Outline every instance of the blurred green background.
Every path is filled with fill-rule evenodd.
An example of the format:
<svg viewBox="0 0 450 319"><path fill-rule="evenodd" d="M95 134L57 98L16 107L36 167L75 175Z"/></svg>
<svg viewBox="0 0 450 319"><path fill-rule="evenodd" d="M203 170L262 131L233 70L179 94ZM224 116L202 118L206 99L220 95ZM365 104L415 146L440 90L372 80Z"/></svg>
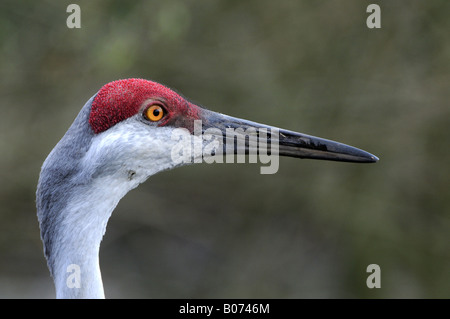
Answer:
<svg viewBox="0 0 450 319"><path fill-rule="evenodd" d="M450 298L450 147L450 37L450 1L385 1L337 0L309 1L270 0L236 1L77 1L81 8L81 29L66 28L68 1L2 1L0 7L0 154L0 297L54 298L54 288L43 256L35 208L35 191L41 164L75 118L82 106L103 84L120 78L137 77L151 79L175 88L191 100L219 112L347 143L371 152L381 158L378 164L364 165L282 158L277 175L259 175L260 164L237 164L195 165L155 175L120 202L109 222L100 255L106 297L179 298ZM366 8L371 3L380 4L382 29L368 29ZM381 266L381 289L368 289L366 266L373 263Z"/></svg>

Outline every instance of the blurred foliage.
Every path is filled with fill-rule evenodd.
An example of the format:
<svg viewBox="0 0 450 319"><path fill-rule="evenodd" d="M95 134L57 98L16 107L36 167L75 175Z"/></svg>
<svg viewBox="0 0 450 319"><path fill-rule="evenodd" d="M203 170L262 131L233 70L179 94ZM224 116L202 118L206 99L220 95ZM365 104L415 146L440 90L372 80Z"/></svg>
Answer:
<svg viewBox="0 0 450 319"><path fill-rule="evenodd" d="M75 1L81 8L81 29L66 28L68 1L2 1L0 5L0 159L0 297L54 297L54 290L42 252L33 198L41 163L70 125L81 107L103 84L119 78L138 77L156 80L176 89L195 102L224 113L348 143L378 155L382 160L373 166L282 158L276 175L259 175L259 165L249 164L191 166L156 175L122 200L110 220L100 255L105 290L108 297L234 297L295 298L304 297L379 298L450 298L450 208L449 135L450 2L442 0L382 1L339 0L301 1L287 0L211 1ZM373 263L381 265L381 289L366 288L366 266ZM381 5L382 28L370 30L366 26L368 3Z"/></svg>

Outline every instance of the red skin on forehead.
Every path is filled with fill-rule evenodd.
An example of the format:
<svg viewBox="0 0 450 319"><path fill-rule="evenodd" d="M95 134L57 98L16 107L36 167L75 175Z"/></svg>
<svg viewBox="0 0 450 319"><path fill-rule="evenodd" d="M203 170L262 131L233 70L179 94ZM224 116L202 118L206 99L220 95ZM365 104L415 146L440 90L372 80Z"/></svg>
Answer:
<svg viewBox="0 0 450 319"><path fill-rule="evenodd" d="M150 99L161 101L166 108L167 114L158 125L173 125L190 129L191 125L189 122L199 118L200 108L189 102L172 90L158 83L142 79L125 79L108 83L101 88L94 99L92 103L91 111L89 119L89 123L95 134L105 131L114 125L134 115L140 111L144 103Z"/></svg>

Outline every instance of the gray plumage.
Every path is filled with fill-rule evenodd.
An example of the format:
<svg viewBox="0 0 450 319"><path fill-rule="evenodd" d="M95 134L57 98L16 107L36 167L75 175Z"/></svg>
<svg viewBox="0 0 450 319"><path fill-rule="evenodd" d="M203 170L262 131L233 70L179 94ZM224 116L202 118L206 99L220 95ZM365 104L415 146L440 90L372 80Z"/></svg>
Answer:
<svg viewBox="0 0 450 319"><path fill-rule="evenodd" d="M44 246L44 251L48 264L50 272L53 276L56 255L52 253L56 242L60 238L61 224L66 216L61 213L65 211L65 207L71 200L71 196L75 195L72 190L93 181L91 176L80 169L81 160L85 155L91 144L94 134L89 125L88 120L94 95L83 107L69 129L48 156L41 169L36 196L37 214L40 225L41 232L41 236Z"/></svg>

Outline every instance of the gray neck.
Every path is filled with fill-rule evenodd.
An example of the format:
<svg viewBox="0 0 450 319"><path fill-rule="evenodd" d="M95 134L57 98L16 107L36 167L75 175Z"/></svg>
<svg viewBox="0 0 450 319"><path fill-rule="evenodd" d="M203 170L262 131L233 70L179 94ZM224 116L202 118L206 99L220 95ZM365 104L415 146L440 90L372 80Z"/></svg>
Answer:
<svg viewBox="0 0 450 319"><path fill-rule="evenodd" d="M96 298L104 296L99 265L99 250L101 241L111 214L121 198L130 190L136 187L150 176L160 171L176 167L170 159L167 141L178 142L170 140L171 129L154 128L141 125L136 119L131 118L95 136L88 122L93 97L84 106L68 131L48 156L42 167L36 195L37 210L44 250L50 271L54 279L58 298Z"/></svg>
<svg viewBox="0 0 450 319"><path fill-rule="evenodd" d="M123 193L114 193L113 187L104 187L115 183L102 177L89 186L78 189L77 196L72 199L60 213L63 217L54 234L54 247L52 254L49 258L52 262L52 266L57 298L104 298L104 294L99 263L99 251L101 241L106 229L107 222ZM97 187L96 182L101 183L102 187Z"/></svg>
<svg viewBox="0 0 450 319"><path fill-rule="evenodd" d="M100 243L106 228L107 221L118 202L129 190L117 185L118 181L110 175L98 176L96 171L90 169L86 165L85 157L93 141L94 135L88 123L93 96L85 105L65 135L48 156L42 167L36 195L37 212L41 230L41 236L50 272L54 279L57 294L59 298L104 298L104 296L98 258Z"/></svg>

